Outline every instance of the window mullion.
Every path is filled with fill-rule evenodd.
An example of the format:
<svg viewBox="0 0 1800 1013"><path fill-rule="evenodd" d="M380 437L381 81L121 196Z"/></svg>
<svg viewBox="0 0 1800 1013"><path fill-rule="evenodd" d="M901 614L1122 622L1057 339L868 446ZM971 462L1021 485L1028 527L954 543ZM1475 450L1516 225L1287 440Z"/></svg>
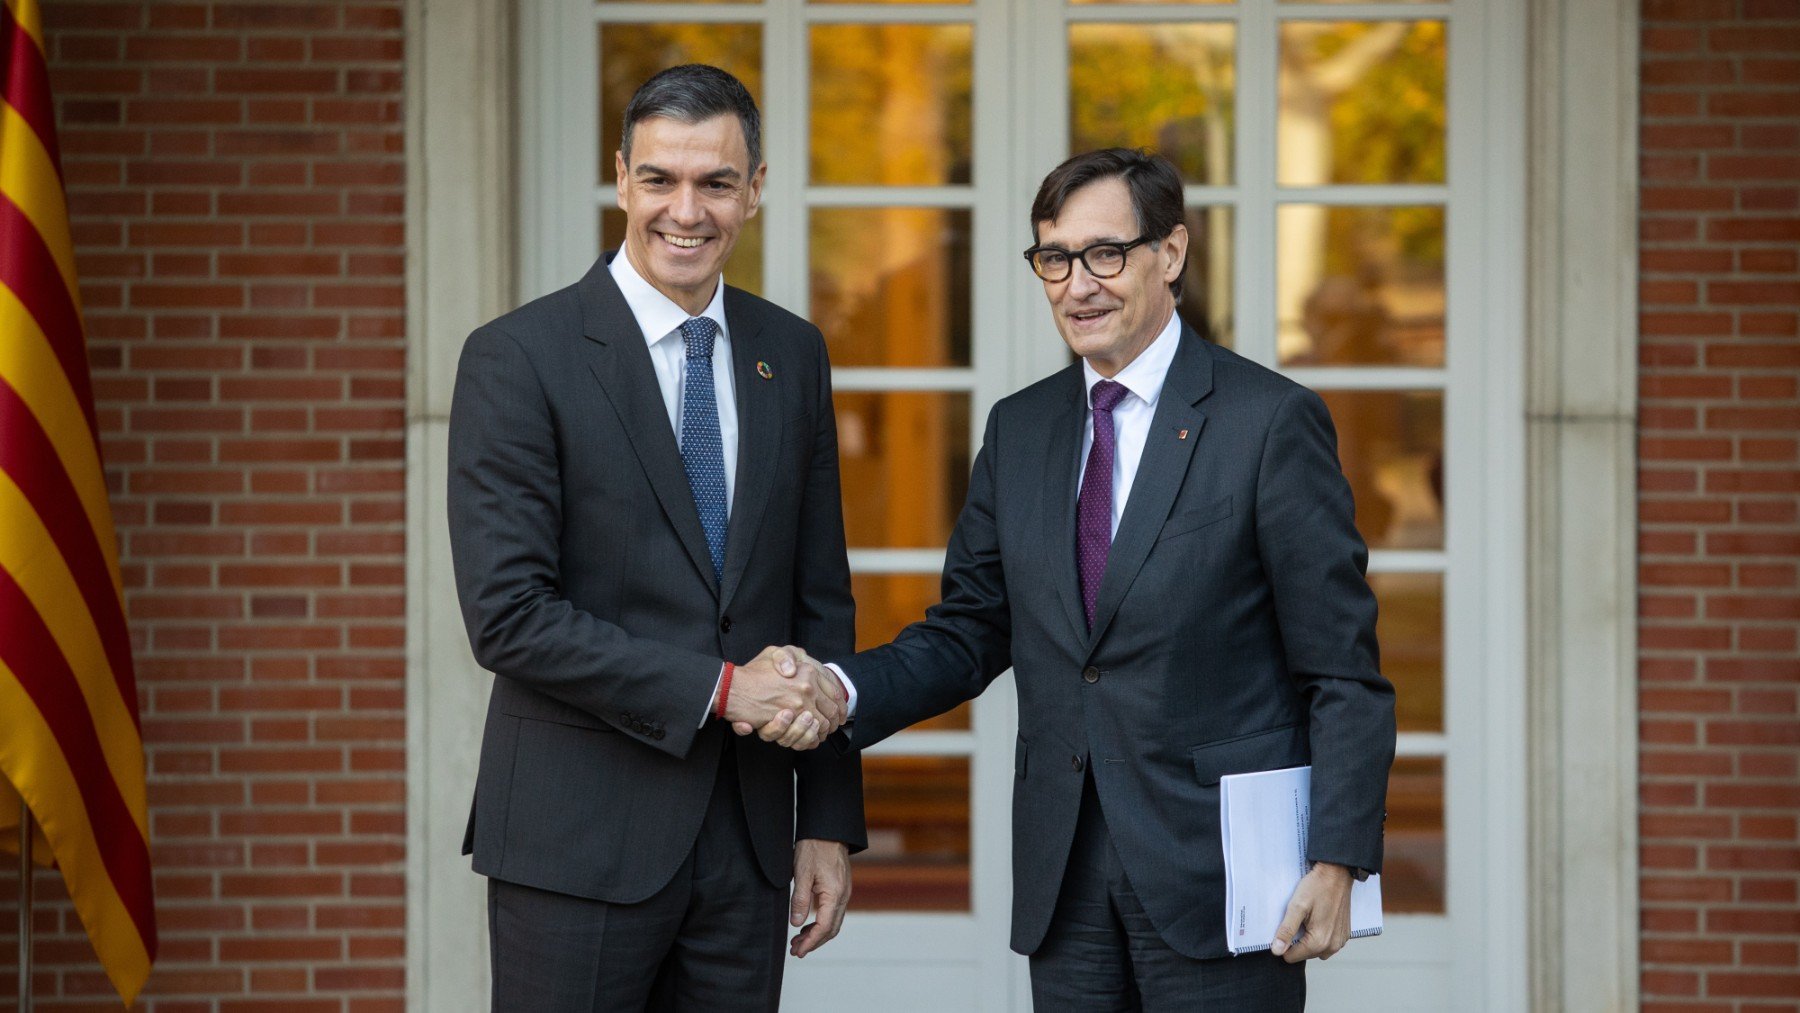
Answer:
<svg viewBox="0 0 1800 1013"><path fill-rule="evenodd" d="M805 199L809 169L810 91L808 85L810 58L803 0L769 0L763 26L765 159L770 167L765 187L764 284L767 298L801 316L809 316L809 283L808 206Z"/></svg>
<svg viewBox="0 0 1800 1013"><path fill-rule="evenodd" d="M1237 33L1238 74L1236 96L1236 183L1233 341L1236 351L1270 367L1276 363L1276 285L1278 265L1276 243L1278 80L1278 31L1274 3L1243 3Z"/></svg>

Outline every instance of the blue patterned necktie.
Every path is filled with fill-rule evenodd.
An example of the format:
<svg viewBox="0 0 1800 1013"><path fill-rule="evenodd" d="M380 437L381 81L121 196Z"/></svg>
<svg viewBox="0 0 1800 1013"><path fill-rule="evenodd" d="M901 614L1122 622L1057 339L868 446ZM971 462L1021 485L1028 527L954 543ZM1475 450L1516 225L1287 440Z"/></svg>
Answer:
<svg viewBox="0 0 1800 1013"><path fill-rule="evenodd" d="M681 418L681 450L683 463L709 549L715 576L722 580L728 517L722 443L712 364L717 324L709 318L697 317L685 321L680 328L685 344L685 372Z"/></svg>

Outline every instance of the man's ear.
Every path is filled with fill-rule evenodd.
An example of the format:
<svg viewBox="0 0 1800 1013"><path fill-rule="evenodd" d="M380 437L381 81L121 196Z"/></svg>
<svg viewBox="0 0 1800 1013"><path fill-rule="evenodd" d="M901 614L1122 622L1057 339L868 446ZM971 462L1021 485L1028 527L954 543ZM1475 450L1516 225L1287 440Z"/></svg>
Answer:
<svg viewBox="0 0 1800 1013"><path fill-rule="evenodd" d="M746 216L746 220L755 216L760 207L760 202L767 171L767 162L758 165L752 174L749 183L749 203Z"/></svg>
<svg viewBox="0 0 1800 1013"><path fill-rule="evenodd" d="M1189 236L1184 224L1177 224L1168 236L1162 240L1157 252L1164 260L1163 279L1165 283L1173 283L1180 275L1184 267Z"/></svg>

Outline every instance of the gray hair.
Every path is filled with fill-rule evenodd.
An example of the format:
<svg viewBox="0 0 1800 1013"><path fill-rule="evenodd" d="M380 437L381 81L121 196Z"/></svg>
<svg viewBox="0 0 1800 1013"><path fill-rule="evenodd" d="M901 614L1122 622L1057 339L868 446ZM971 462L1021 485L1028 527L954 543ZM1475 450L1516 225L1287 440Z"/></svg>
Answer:
<svg viewBox="0 0 1800 1013"><path fill-rule="evenodd" d="M739 79L724 70L705 64L685 64L666 69L653 76L635 91L624 112L621 151L628 166L630 162L634 126L643 119L665 117L687 124L697 124L720 115L733 114L739 119L749 155L749 171L753 173L761 163L760 134L760 116L754 100Z"/></svg>

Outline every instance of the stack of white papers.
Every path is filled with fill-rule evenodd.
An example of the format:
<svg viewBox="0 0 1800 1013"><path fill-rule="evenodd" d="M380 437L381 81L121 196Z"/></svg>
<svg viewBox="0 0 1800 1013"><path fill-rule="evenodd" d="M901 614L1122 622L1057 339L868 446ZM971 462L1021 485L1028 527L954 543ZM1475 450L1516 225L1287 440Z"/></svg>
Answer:
<svg viewBox="0 0 1800 1013"><path fill-rule="evenodd" d="M1277 770L1224 776L1220 781L1221 826L1226 878L1226 937L1232 954L1269 950L1297 885L1307 870L1306 851L1310 811L1310 765ZM1379 875L1371 875L1364 881L1354 883L1351 894L1351 938L1373 936L1383 931Z"/></svg>

